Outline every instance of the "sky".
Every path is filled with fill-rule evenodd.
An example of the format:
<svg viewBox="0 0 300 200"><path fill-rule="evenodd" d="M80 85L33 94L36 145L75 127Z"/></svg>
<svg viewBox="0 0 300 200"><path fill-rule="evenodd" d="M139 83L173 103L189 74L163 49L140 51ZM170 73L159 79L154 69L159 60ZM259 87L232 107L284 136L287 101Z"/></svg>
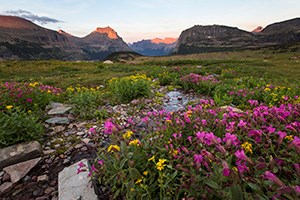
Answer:
<svg viewBox="0 0 300 200"><path fill-rule="evenodd" d="M259 26L266 26L272 23L294 18L300 17L300 0L8 0L0 0L0 14L9 15L15 15L31 19L35 23L49 29L56 30L61 29L76 36L83 37L99 27L111 26L124 41L130 43L144 39L172 37L178 37L182 31L196 25L211 25L216 24L237 27L244 30L250 31Z"/></svg>

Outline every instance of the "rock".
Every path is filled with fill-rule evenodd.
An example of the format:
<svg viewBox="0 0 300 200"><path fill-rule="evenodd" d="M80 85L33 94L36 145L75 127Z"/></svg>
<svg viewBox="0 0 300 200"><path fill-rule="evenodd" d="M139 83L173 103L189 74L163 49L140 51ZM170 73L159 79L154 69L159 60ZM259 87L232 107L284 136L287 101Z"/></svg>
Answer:
<svg viewBox="0 0 300 200"><path fill-rule="evenodd" d="M230 110L237 113L244 113L242 110L234 107L228 106L223 106L219 108L222 110L230 111Z"/></svg>
<svg viewBox="0 0 300 200"><path fill-rule="evenodd" d="M41 196L43 197L39 197L34 200L49 200L49 197L47 196Z"/></svg>
<svg viewBox="0 0 300 200"><path fill-rule="evenodd" d="M9 191L13 185L13 183L11 182L4 182L4 183L0 185L0 194L3 194Z"/></svg>
<svg viewBox="0 0 300 200"><path fill-rule="evenodd" d="M49 106L49 107L53 109L59 107L63 107L64 105L64 104L56 102L51 102Z"/></svg>
<svg viewBox="0 0 300 200"><path fill-rule="evenodd" d="M86 144L87 144L92 140L88 138L83 139L81 140Z"/></svg>
<svg viewBox="0 0 300 200"><path fill-rule="evenodd" d="M52 192L56 189L52 187L47 187L49 188L45 189L44 193L47 194L53 193Z"/></svg>
<svg viewBox="0 0 300 200"><path fill-rule="evenodd" d="M58 197L52 197L52 199L50 200L58 200Z"/></svg>
<svg viewBox="0 0 300 200"><path fill-rule="evenodd" d="M65 127L63 126L55 126L53 129L54 132L57 133L61 132L65 130Z"/></svg>
<svg viewBox="0 0 300 200"><path fill-rule="evenodd" d="M81 151L87 151L89 149L85 146L81 148Z"/></svg>
<svg viewBox="0 0 300 200"><path fill-rule="evenodd" d="M68 118L66 117L52 117L54 118L47 119L45 122L49 124L69 124L70 122Z"/></svg>
<svg viewBox="0 0 300 200"><path fill-rule="evenodd" d="M44 175L41 175L37 177L37 182L48 181L49 178L48 177L45 173Z"/></svg>
<svg viewBox="0 0 300 200"><path fill-rule="evenodd" d="M52 186L52 187L57 185L57 181L56 180L52 180L54 181L51 181L49 185Z"/></svg>
<svg viewBox="0 0 300 200"><path fill-rule="evenodd" d="M139 103L139 100L137 99L135 99L131 101L131 104L136 105L140 104Z"/></svg>
<svg viewBox="0 0 300 200"><path fill-rule="evenodd" d="M40 143L36 141L34 141L32 142L19 144L0 149L0 170L7 166L26 161L40 156L41 154L42 149Z"/></svg>
<svg viewBox="0 0 300 200"><path fill-rule="evenodd" d="M72 108L70 107L60 106L62 107L58 107L51 109L52 110L48 111L48 115L60 115L65 114Z"/></svg>
<svg viewBox="0 0 300 200"><path fill-rule="evenodd" d="M8 173L4 173L2 179L3 182L9 182L11 179L9 174Z"/></svg>
<svg viewBox="0 0 300 200"><path fill-rule="evenodd" d="M10 175L10 180L11 178L12 183L16 183L17 182L25 176L30 170L36 166L41 159L41 157L39 158L37 158L23 162L13 165L6 167L3 170Z"/></svg>
<svg viewBox="0 0 300 200"><path fill-rule="evenodd" d="M52 149L48 150L43 151L44 156L45 155L49 155L54 153L56 151Z"/></svg>
<svg viewBox="0 0 300 200"><path fill-rule="evenodd" d="M79 148L83 147L83 144L78 144L77 145L76 144L74 148L76 149L80 149Z"/></svg>
<svg viewBox="0 0 300 200"><path fill-rule="evenodd" d="M72 165L64 169L59 173L58 182L58 198L59 200L63 200L78 199L78 198L86 200L96 200L98 199L91 182L88 176L89 170L84 171L78 174L77 173L78 166L80 162L81 162L87 166L89 166L87 159L84 159L79 162Z"/></svg>
<svg viewBox="0 0 300 200"><path fill-rule="evenodd" d="M81 136L82 136L86 133L82 132L77 132L76 135Z"/></svg>
<svg viewBox="0 0 300 200"><path fill-rule="evenodd" d="M32 192L33 196L40 196L44 194L44 193L43 189L39 188L35 190L34 190L33 194Z"/></svg>
<svg viewBox="0 0 300 200"><path fill-rule="evenodd" d="M114 62L110 60L106 60L102 63L107 64L113 64Z"/></svg>

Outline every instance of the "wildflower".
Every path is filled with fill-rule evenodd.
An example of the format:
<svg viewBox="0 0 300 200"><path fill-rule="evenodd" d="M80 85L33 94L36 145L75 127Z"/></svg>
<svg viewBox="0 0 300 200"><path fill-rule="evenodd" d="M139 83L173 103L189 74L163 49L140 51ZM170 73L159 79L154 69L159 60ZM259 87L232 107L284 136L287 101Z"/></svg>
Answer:
<svg viewBox="0 0 300 200"><path fill-rule="evenodd" d="M246 142L241 145L243 149L247 152L250 152L252 154L253 153L252 150L252 144L247 142Z"/></svg>
<svg viewBox="0 0 300 200"><path fill-rule="evenodd" d="M272 90L269 88L265 88L264 91L268 91L267 92Z"/></svg>
<svg viewBox="0 0 300 200"><path fill-rule="evenodd" d="M88 172L88 177L90 177L91 176L93 172L97 172L99 171L95 168L94 163L91 167L91 169L89 173Z"/></svg>
<svg viewBox="0 0 300 200"><path fill-rule="evenodd" d="M133 132L132 131L128 131L124 134L123 135L124 140L125 139L129 139L133 134Z"/></svg>
<svg viewBox="0 0 300 200"><path fill-rule="evenodd" d="M130 140L129 145L136 146L140 146L140 141L137 139L131 141Z"/></svg>
<svg viewBox="0 0 300 200"><path fill-rule="evenodd" d="M144 171L143 174L145 176L147 176L149 172L148 171Z"/></svg>
<svg viewBox="0 0 300 200"><path fill-rule="evenodd" d="M189 109L186 113L186 116L189 117L192 115L192 111L190 110Z"/></svg>
<svg viewBox="0 0 300 200"><path fill-rule="evenodd" d="M98 164L101 165L105 164L104 163L104 160L100 159L99 161L98 159Z"/></svg>
<svg viewBox="0 0 300 200"><path fill-rule="evenodd" d="M281 144L284 137L285 138L287 134L286 132L279 131L276 133L280 136L279 137L278 143Z"/></svg>
<svg viewBox="0 0 300 200"><path fill-rule="evenodd" d="M251 164L253 164L252 160L245 155L244 150L237 150L235 153L235 155L238 159L238 161L241 160L249 162Z"/></svg>
<svg viewBox="0 0 300 200"><path fill-rule="evenodd" d="M235 146L237 146L240 142L237 137L236 135L230 133L226 133L225 136L225 138L223 138L223 142L227 143L225 144L227 145L231 145L231 144Z"/></svg>
<svg viewBox="0 0 300 200"><path fill-rule="evenodd" d="M112 134L117 128L116 127L111 121L107 120L104 124L104 129L105 127L104 133L107 134Z"/></svg>
<svg viewBox="0 0 300 200"><path fill-rule="evenodd" d="M164 159L159 159L159 162L156 163L156 167L159 171L163 170L166 165L164 163L168 160Z"/></svg>
<svg viewBox="0 0 300 200"><path fill-rule="evenodd" d="M203 160L203 156L200 154L196 154L193 156L194 162L195 163L201 163Z"/></svg>
<svg viewBox="0 0 300 200"><path fill-rule="evenodd" d="M107 151L109 152L116 151L120 151L120 147L117 145L111 145L109 146Z"/></svg>
<svg viewBox="0 0 300 200"><path fill-rule="evenodd" d="M224 174L222 175L228 177L230 174L230 170L227 162L223 160L222 161L223 169L222 173Z"/></svg>
<svg viewBox="0 0 300 200"><path fill-rule="evenodd" d="M300 154L300 138L296 136L295 136L293 140L288 146L290 149L290 147L294 147L297 153Z"/></svg>
<svg viewBox="0 0 300 200"><path fill-rule="evenodd" d="M142 182L142 178L138 179L137 179L135 183L136 184L138 184Z"/></svg>
<svg viewBox="0 0 300 200"><path fill-rule="evenodd" d="M33 100L30 98L26 98L26 100L28 103L32 103Z"/></svg>
<svg viewBox="0 0 300 200"><path fill-rule="evenodd" d="M136 190L134 188L130 188L130 191L133 192Z"/></svg>
<svg viewBox="0 0 300 200"><path fill-rule="evenodd" d="M266 171L264 174L264 178L271 181L272 182L281 187L284 186L284 183L278 179L278 177L276 175L269 171Z"/></svg>
<svg viewBox="0 0 300 200"><path fill-rule="evenodd" d="M9 110L13 108L13 106L11 105L9 105L5 107L7 108L5 109Z"/></svg>
<svg viewBox="0 0 300 200"><path fill-rule="evenodd" d="M87 171L87 166L82 162L81 162L78 164L77 173L78 174L84 171Z"/></svg>
<svg viewBox="0 0 300 200"><path fill-rule="evenodd" d="M243 128L247 126L247 122L245 122L242 120L240 120L238 126L239 128Z"/></svg>
<svg viewBox="0 0 300 200"><path fill-rule="evenodd" d="M95 127L91 127L89 130L89 132L93 133L94 135L96 132L96 131Z"/></svg>
<svg viewBox="0 0 300 200"><path fill-rule="evenodd" d="M293 135L287 135L289 136L285 136L284 138L290 141L293 141Z"/></svg>
<svg viewBox="0 0 300 200"><path fill-rule="evenodd" d="M155 155L152 156L152 157L147 160L149 161L154 161L155 163Z"/></svg>

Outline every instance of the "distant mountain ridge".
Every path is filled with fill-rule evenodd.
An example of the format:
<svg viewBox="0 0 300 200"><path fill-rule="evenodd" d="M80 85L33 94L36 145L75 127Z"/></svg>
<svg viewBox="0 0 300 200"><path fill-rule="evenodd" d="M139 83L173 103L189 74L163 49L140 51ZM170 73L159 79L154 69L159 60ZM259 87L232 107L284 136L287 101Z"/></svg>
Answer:
<svg viewBox="0 0 300 200"><path fill-rule="evenodd" d="M167 38L163 39L159 38L155 38L153 39L143 40L129 44L129 47L138 53L139 53L145 56L165 56L170 54L176 46L177 38Z"/></svg>
<svg viewBox="0 0 300 200"><path fill-rule="evenodd" d="M293 19L271 24L261 30L256 30L252 32L245 31L234 27L225 26L219 25L205 26L201 26L197 25L182 32L179 38L176 46L174 50L174 54L183 54L198 53L207 52L230 51L248 49L253 49L269 47L277 47L284 46L295 45L300 43L300 18Z"/></svg>

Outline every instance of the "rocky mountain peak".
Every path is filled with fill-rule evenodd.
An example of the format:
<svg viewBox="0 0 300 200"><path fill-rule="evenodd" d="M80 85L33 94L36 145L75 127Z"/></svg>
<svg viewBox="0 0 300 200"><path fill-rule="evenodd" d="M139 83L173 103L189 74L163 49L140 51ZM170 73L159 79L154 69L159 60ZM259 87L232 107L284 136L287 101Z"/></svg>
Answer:
<svg viewBox="0 0 300 200"><path fill-rule="evenodd" d="M105 34L111 39L117 39L118 37L117 33L110 27L109 26L105 27L101 28L103 27L97 27L95 31L92 32L95 33Z"/></svg>
<svg viewBox="0 0 300 200"><path fill-rule="evenodd" d="M177 40L177 38L167 38L163 39L159 38L155 38L151 40L152 43L159 44L161 43L166 44L171 44L176 42Z"/></svg>
<svg viewBox="0 0 300 200"><path fill-rule="evenodd" d="M57 32L63 35L68 36L74 36L70 34L61 29L60 28Z"/></svg>
<svg viewBox="0 0 300 200"><path fill-rule="evenodd" d="M262 31L263 29L263 27L261 26L259 26L250 32L254 33L258 33Z"/></svg>
<svg viewBox="0 0 300 200"><path fill-rule="evenodd" d="M38 29L41 28L28 20L19 17L13 16L8 16L0 15L0 28L17 29Z"/></svg>

